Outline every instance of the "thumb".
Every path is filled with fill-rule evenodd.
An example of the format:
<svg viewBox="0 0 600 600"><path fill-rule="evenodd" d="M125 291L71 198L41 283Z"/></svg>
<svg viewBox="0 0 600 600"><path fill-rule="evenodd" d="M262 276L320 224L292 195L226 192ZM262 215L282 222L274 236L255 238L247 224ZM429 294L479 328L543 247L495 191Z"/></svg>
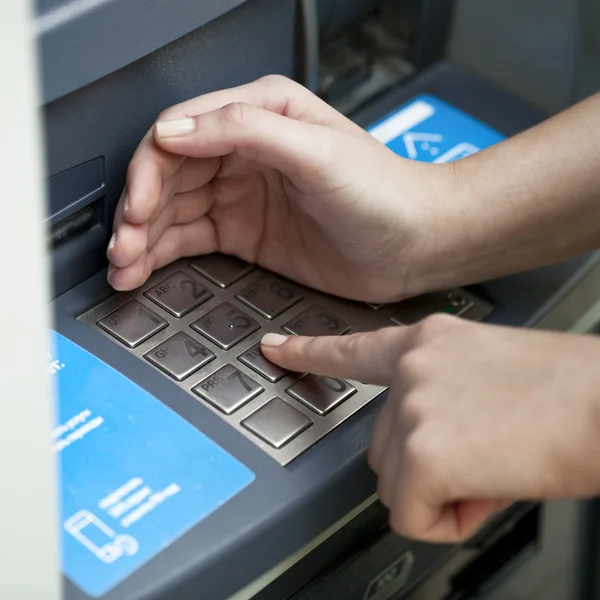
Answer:
<svg viewBox="0 0 600 600"><path fill-rule="evenodd" d="M278 334L268 333L262 338L261 347L264 356L270 361L284 368L292 371L360 381L366 383L389 386L397 359L408 343L409 327L391 327L372 332L341 336L306 337L300 336L285 336Z"/></svg>
<svg viewBox="0 0 600 600"><path fill-rule="evenodd" d="M210 112L175 120L159 120L154 127L155 142L164 149L172 153L198 158L221 157L235 153L245 158L278 170L295 179L299 178L307 182L323 170L327 160L326 154L331 136L340 135L335 129L299 121L253 105L238 102L230 104Z"/></svg>

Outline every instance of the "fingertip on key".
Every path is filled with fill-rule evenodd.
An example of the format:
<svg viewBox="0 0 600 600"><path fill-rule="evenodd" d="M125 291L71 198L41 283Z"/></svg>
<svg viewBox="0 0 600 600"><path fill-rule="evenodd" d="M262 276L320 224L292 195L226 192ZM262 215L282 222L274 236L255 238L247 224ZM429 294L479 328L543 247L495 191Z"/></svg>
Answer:
<svg viewBox="0 0 600 600"><path fill-rule="evenodd" d="M267 347L279 347L287 341L288 337L284 335L276 333L266 333L262 338L261 345Z"/></svg>

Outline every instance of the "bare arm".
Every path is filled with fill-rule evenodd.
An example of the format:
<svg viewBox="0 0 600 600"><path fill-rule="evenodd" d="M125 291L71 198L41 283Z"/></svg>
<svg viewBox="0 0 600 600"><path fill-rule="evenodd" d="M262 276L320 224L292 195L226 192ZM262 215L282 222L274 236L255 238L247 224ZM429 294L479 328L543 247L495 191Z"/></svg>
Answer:
<svg viewBox="0 0 600 600"><path fill-rule="evenodd" d="M454 191L443 198L435 198L433 234L419 256L420 264L409 287L418 292L422 287L427 288L474 282L546 265L600 248L600 93L533 128L513 138L449 166L453 171Z"/></svg>

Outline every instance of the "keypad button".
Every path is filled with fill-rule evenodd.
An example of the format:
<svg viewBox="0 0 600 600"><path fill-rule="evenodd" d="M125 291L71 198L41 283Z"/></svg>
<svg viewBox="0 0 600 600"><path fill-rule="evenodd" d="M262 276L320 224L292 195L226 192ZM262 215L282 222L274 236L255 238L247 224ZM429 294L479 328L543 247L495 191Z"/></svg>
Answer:
<svg viewBox="0 0 600 600"><path fill-rule="evenodd" d="M390 318L393 323L406 326L414 324L428 316L437 313L445 313L459 316L471 308L473 304L465 295L458 291L433 293L407 300L399 304L397 310Z"/></svg>
<svg viewBox="0 0 600 600"><path fill-rule="evenodd" d="M282 400L276 397L260 408L242 421L241 425L274 448L280 449L312 425L312 421L306 416Z"/></svg>
<svg viewBox="0 0 600 600"><path fill-rule="evenodd" d="M199 306L213 296L209 290L191 277L180 271L175 273L150 289L145 292L145 296L169 312L175 317L180 318Z"/></svg>
<svg viewBox="0 0 600 600"><path fill-rule="evenodd" d="M279 315L294 305L301 300L303 296L301 290L292 284L277 277L269 274L262 277L238 293L236 297L266 319L272 319Z"/></svg>
<svg viewBox="0 0 600 600"><path fill-rule="evenodd" d="M214 284L224 289L228 287L240 279L254 270L254 266L238 259L232 256L217 253L208 255L197 257L190 263L191 267Z"/></svg>
<svg viewBox="0 0 600 600"><path fill-rule="evenodd" d="M180 331L147 352L144 357L150 362L178 381L182 381L200 368L217 357L214 353L185 333Z"/></svg>
<svg viewBox="0 0 600 600"><path fill-rule="evenodd" d="M231 365L225 365L194 387L192 391L225 414L230 415L265 390L255 381Z"/></svg>
<svg viewBox="0 0 600 600"><path fill-rule="evenodd" d="M291 396L321 416L325 415L345 401L356 392L355 388L347 382L343 380L330 377L309 374L305 376L291 386L286 390Z"/></svg>
<svg viewBox="0 0 600 600"><path fill-rule="evenodd" d="M341 335L349 329L349 325L344 321L318 305L313 305L302 313L285 324L282 328L288 333L296 335L311 336Z"/></svg>
<svg viewBox="0 0 600 600"><path fill-rule="evenodd" d="M235 307L231 304L226 302L220 305L203 316L191 324L191 327L216 344L224 350L228 350L236 344L247 337L260 328L259 323Z"/></svg>
<svg viewBox="0 0 600 600"><path fill-rule="evenodd" d="M260 341L238 357L239 360L260 375L272 383L276 383L290 372L269 361L263 356Z"/></svg>
<svg viewBox="0 0 600 600"><path fill-rule="evenodd" d="M167 321L145 306L137 300L132 300L109 314L97 322L98 326L105 330L130 348L134 348L153 335L167 327Z"/></svg>

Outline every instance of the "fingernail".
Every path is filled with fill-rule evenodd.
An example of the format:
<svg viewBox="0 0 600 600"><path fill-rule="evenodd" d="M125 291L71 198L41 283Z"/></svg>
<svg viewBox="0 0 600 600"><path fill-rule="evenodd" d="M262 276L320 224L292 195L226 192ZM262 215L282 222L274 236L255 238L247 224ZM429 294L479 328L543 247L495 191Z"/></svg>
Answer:
<svg viewBox="0 0 600 600"><path fill-rule="evenodd" d="M158 122L156 125L156 130L158 137L162 138L171 137L175 137L191 133L195 127L195 120L192 118L186 118L182 119Z"/></svg>
<svg viewBox="0 0 600 600"><path fill-rule="evenodd" d="M288 337L284 335L273 333L267 333L262 337L261 344L267 346L276 347L281 345L287 341Z"/></svg>
<svg viewBox="0 0 600 600"><path fill-rule="evenodd" d="M124 209L123 207L124 213L126 213L129 211L130 207L129 197L127 195L125 198L124 205Z"/></svg>
<svg viewBox="0 0 600 600"><path fill-rule="evenodd" d="M116 243L116 231L111 237L108 246L108 251L112 250L114 247Z"/></svg>

